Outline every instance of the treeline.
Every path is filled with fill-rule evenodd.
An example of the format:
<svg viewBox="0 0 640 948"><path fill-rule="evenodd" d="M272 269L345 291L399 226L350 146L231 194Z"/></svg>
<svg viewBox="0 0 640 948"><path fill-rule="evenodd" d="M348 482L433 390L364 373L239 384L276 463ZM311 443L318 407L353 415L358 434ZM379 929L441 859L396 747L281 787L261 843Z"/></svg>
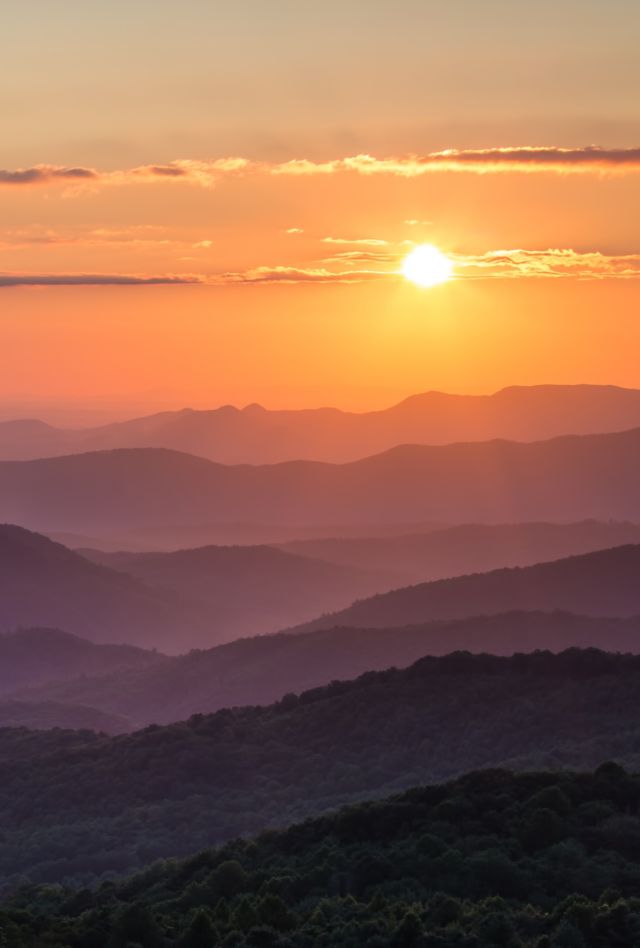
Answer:
<svg viewBox="0 0 640 948"><path fill-rule="evenodd" d="M267 832L254 840L233 842L216 851L204 851L185 861L162 861L120 883L106 882L95 890L73 890L55 885L22 889L0 907L0 942L4 948L270 948L574 948L624 948L640 943L640 866L637 857L640 840L640 779L609 762L590 774L511 773L498 770L470 774L450 784L415 789L383 801L356 805L281 832Z"/></svg>
<svg viewBox="0 0 640 948"><path fill-rule="evenodd" d="M543 652L506 658L460 653L442 658L425 658L407 669L364 674L361 678L289 696L266 708L247 707L194 716L189 721L111 738L91 732L0 730L0 833L0 870L6 890L20 881L87 883L137 869L158 858L181 855L270 827L280 827L350 802L381 796L415 785L449 779L467 771L498 766L514 769L588 769L613 758L636 770L640 760L640 657L571 649L558 655Z"/></svg>

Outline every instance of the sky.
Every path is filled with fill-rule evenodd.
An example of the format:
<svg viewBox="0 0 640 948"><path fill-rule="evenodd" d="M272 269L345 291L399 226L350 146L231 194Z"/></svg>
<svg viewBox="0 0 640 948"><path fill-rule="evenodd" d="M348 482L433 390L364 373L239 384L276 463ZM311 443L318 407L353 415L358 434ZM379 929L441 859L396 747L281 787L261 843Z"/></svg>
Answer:
<svg viewBox="0 0 640 948"><path fill-rule="evenodd" d="M86 421L163 408L259 402L273 408L331 404L358 410L382 406L417 391L489 392L511 384L586 382L640 386L640 113L640 5L635 0L527 2L499 0L290 2L286 0L83 2L75 0L7 0L0 37L0 418L33 413L51 420ZM453 261L453 279L439 286L421 289L400 276L403 258L422 243L435 245Z"/></svg>

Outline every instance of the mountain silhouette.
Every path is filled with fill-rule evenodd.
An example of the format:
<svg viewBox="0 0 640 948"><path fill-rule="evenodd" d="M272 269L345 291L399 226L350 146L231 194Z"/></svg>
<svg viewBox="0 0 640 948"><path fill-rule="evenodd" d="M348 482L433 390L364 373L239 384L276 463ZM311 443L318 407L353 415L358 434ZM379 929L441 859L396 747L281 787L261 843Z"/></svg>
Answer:
<svg viewBox="0 0 640 948"><path fill-rule="evenodd" d="M536 611L560 610L594 616L631 616L640 614L640 544L613 548L522 568L508 568L414 585L375 596L355 603L346 609L329 616L325 615L297 629L304 632L335 626L360 627L389 627L445 619L458 619L470 616L502 613L513 610Z"/></svg>
<svg viewBox="0 0 640 948"><path fill-rule="evenodd" d="M640 428L621 433L564 437L532 443L498 441L432 446L407 445L355 462L340 465L303 461L257 466L222 466L200 458L163 449L118 450L23 462L0 462L0 518L43 532L64 531L93 535L105 532L166 525L241 522L289 525L316 523L406 523L424 521L506 523L536 520L571 521L590 519L640 520L640 493L637 472L640 467Z"/></svg>
<svg viewBox="0 0 640 948"><path fill-rule="evenodd" d="M571 523L468 524L433 530L427 533L410 533L389 537L331 537L291 541L279 545L281 549L353 567L379 569L392 564L395 571L405 576L407 584L475 572L483 572L506 566L522 566L630 543L640 543L640 525L631 523L601 522L591 520Z"/></svg>
<svg viewBox="0 0 640 948"><path fill-rule="evenodd" d="M348 603L361 594L392 584L379 573L344 567L266 547L211 548L167 554L141 555L128 562L135 575L90 560L43 536L10 524L0 526L0 632L11 632L22 626L55 626L95 642L127 643L177 652L227 641L245 635L271 632ZM0 654L11 646L12 638L0 639ZM114 560L121 568L128 554Z"/></svg>
<svg viewBox="0 0 640 948"><path fill-rule="evenodd" d="M52 628L24 628L0 636L0 695L12 693L21 688L28 688L51 682L59 683L69 679L79 678L83 681L93 675L107 675L115 672L117 679L125 669L144 667L170 660L159 653L127 645L104 645L96 644L73 634Z"/></svg>
<svg viewBox="0 0 640 948"><path fill-rule="evenodd" d="M29 459L118 448L163 447L197 455L226 464L257 464L302 459L343 462L383 451L401 443L442 444L457 441L481 441L499 438L524 441L548 439L558 435L617 431L640 426L640 391L612 386L578 385L551 385L505 388L491 395L455 395L432 391L412 396L385 410L356 413L330 408L295 410L268 410L256 404L240 409L228 405L212 410L191 410L171 411L87 429L62 429L32 419L0 423L0 459Z"/></svg>

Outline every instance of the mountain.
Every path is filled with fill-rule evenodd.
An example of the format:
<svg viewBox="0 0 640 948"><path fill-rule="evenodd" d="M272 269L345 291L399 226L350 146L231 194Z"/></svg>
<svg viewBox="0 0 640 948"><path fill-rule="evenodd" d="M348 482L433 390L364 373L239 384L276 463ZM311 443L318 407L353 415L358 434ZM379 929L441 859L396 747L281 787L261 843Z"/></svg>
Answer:
<svg viewBox="0 0 640 948"><path fill-rule="evenodd" d="M61 681L44 682L35 688L15 687L13 696L22 701L55 702L67 705L91 705L107 713L124 716L134 726L166 724L200 713L209 713L225 707L270 704L286 695L393 666L406 667L425 655L444 655L457 650L504 655L543 649L558 652L571 647L595 647L612 651L640 653L640 616L627 619L585 617L565 613L515 612L391 629L330 628L300 635L287 633L242 639L210 649L102 672Z"/></svg>
<svg viewBox="0 0 640 948"><path fill-rule="evenodd" d="M105 552L168 552L205 546L253 546L268 545L285 547L288 542L295 540L322 539L327 537L338 538L401 536L418 531L422 534L444 527L442 522L422 522L397 523L343 523L291 524L234 522L202 523L183 525L170 524L130 529L122 527L114 531L102 527L99 535L90 536L62 531L51 531L47 534L54 540L74 549L93 549Z"/></svg>
<svg viewBox="0 0 640 948"><path fill-rule="evenodd" d="M407 669L368 673L358 679L290 696L271 706L221 710L212 715L198 715L185 722L110 738L88 732L0 730L0 825L3 831L0 870L8 886L28 875L35 881L73 880L82 885L106 873L129 871L159 858L187 854L228 839L288 823L354 801L452 777L472 769L501 766L520 771L527 768L590 768L613 758L636 770L640 764L640 657L572 650L555 655L545 652L504 657L458 653L442 658L424 658ZM488 814L497 804L490 794L485 809ZM455 809L440 818L457 820Z"/></svg>
<svg viewBox="0 0 640 948"><path fill-rule="evenodd" d="M43 536L9 524L0 526L0 629L11 633L18 627L41 626L55 626L94 641L157 643L169 635L176 637L182 612L168 594L148 588L132 577L94 563ZM21 639L0 638L0 651L5 654L20 651Z"/></svg>
<svg viewBox="0 0 640 948"><path fill-rule="evenodd" d="M234 522L279 524L406 522L422 521L511 523L535 520L574 521L584 519L640 520L640 493L637 475L640 464L640 429L621 433L560 438L527 444L503 441L446 445L441 447L405 446L349 464L336 465L303 461L261 466L225 466L187 455L160 449L121 450L33 461L0 463L0 517L44 532L61 531L89 534L173 524L189 525Z"/></svg>
<svg viewBox="0 0 640 948"><path fill-rule="evenodd" d="M640 543L640 525L631 523L601 522L591 520L574 523L471 524L431 530L427 533L411 533L390 537L330 537L291 541L279 545L280 549L306 556L313 556L342 565L370 569L383 569L389 564L410 583L444 578L469 573L489 571L501 567L531 565L535 563L631 543Z"/></svg>
<svg viewBox="0 0 640 948"><path fill-rule="evenodd" d="M208 547L164 553L105 553L94 550L80 552L93 561L134 577L150 588L168 592L177 600L188 604L192 611L197 607L207 618L212 631L210 639L230 639L260 633L275 632L284 626L292 615L310 616L336 601L348 603L365 591L393 588L399 575L389 570L369 571L329 563L264 546L250 547Z"/></svg>
<svg viewBox="0 0 640 948"><path fill-rule="evenodd" d="M37 948L62 945L161 948L211 948L216 944L242 948L315 948L320 945L335 948L499 948L637 946L640 932L638 841L640 834L640 780L614 763L605 763L593 773L512 773L502 770L471 773L449 784L414 788L404 794L357 805L251 840L236 840L219 850L205 850L185 860L162 862L128 879L110 882L94 890L46 886L21 889L1 906L6 948Z"/></svg>
<svg viewBox="0 0 640 948"><path fill-rule="evenodd" d="M167 448L193 454L226 464L260 464L302 459L341 463L386 450L402 443L444 444L456 441L482 441L500 438L521 441L549 439L558 435L612 432L640 426L640 391L609 386L559 386L508 387L491 395L470 396L430 392L414 395L387 409L361 413L346 412L331 408L296 410L268 410L254 403L241 410L229 405L213 410L190 410L172 411L92 428L60 429L36 420L22 420L0 423L0 460L23 460L120 448Z"/></svg>
<svg viewBox="0 0 640 948"><path fill-rule="evenodd" d="M563 610L593 616L631 616L640 614L640 545L627 545L604 550L522 568L508 568L415 585L378 595L355 603L346 609L329 616L325 615L295 630L301 632L336 626L384 628L445 619L452 619L505 612L512 610L541 611Z"/></svg>
<svg viewBox="0 0 640 948"><path fill-rule="evenodd" d="M179 653L196 646L209 646L245 635L277 631L281 627L310 619L315 613L345 605L360 595L393 585L383 574L334 565L265 547L214 548L135 557L134 575L90 560L45 537L16 526L0 524L0 630L10 632L19 627L54 625L95 642L127 642ZM12 639L0 640L0 652L11 648ZM121 567L129 554L122 554L115 564Z"/></svg>
<svg viewBox="0 0 640 948"><path fill-rule="evenodd" d="M80 677L81 681L89 676L115 673L118 677L126 669L148 669L154 665L159 665L169 659L159 653L125 645L97 645L72 634L51 628L24 628L17 631L0 635L0 695L48 683L58 683Z"/></svg>
<svg viewBox="0 0 640 948"><path fill-rule="evenodd" d="M9 699L0 699L0 728L27 728L31 730L46 730L58 728L77 730L88 730L113 734L125 733L132 730L131 722L119 715L105 712L92 707L81 705L67 705L55 702L26 702Z"/></svg>

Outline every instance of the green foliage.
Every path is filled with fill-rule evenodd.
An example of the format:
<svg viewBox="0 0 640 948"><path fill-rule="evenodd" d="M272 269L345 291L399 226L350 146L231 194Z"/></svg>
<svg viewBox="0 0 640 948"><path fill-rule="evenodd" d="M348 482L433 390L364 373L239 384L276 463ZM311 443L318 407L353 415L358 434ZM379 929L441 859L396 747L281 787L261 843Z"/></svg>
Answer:
<svg viewBox="0 0 640 948"><path fill-rule="evenodd" d="M0 907L1 948L291 948L613 948L640 945L640 868L636 850L624 837L640 833L640 780L609 764L592 774L481 772L468 775L452 783L418 788L382 801L358 804L281 832L266 832L253 841L237 840L218 850L204 851L184 861L163 861L126 880L77 891L58 886L22 887ZM533 846L533 827L538 829L538 842Z"/></svg>
<svg viewBox="0 0 640 948"><path fill-rule="evenodd" d="M110 739L89 732L0 730L0 872L6 892L23 881L91 885L169 857L181 857L198 849L281 826L350 803L395 792L413 785L449 779L467 771L496 766L518 769L589 769L612 757L632 768L640 768L640 657L572 650L556 655L542 652L508 658L458 653L442 658L425 658L408 669L366 674L355 681L333 683L270 706L238 708ZM626 823L629 785L615 763L599 768L596 778L606 791L605 798L583 803L591 809L580 816L619 849L640 847L640 834ZM519 842L531 855L562 844L574 804L563 790L542 788L522 817ZM440 830L470 820L470 801L460 792L443 799L419 842L421 860L445 879L459 877L464 856L459 847L445 847ZM364 850L347 877L357 895L389 872L383 854ZM244 881L224 872L206 882L210 905L243 892ZM372 832L370 811L344 811L340 818L346 832L351 824L365 840ZM490 878L509 876L508 868L495 855L483 857ZM486 801L485 828L500 824L500 798ZM344 891L342 867L334 866L336 892ZM521 879L512 878L512 891L517 894ZM308 869L313 877L323 863Z"/></svg>

